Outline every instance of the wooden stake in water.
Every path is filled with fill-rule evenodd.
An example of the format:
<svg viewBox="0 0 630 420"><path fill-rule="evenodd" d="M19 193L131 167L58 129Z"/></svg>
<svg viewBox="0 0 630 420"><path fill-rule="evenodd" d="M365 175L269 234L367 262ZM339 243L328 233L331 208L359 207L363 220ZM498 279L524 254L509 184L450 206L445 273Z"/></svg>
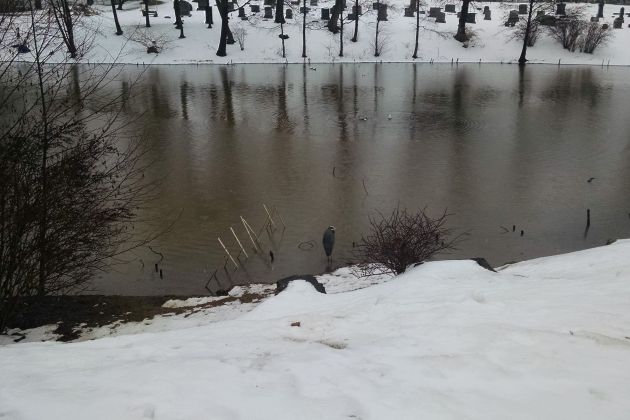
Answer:
<svg viewBox="0 0 630 420"><path fill-rule="evenodd" d="M263 206L268 216L272 227L276 227L276 226L273 220L269 211L264 203L263 202Z"/></svg>
<svg viewBox="0 0 630 420"><path fill-rule="evenodd" d="M244 218L241 215L241 220L249 237L251 242L252 242L255 252L258 247L251 234L249 228L248 230L248 225ZM255 236L255 233L254 234Z"/></svg>
<svg viewBox="0 0 630 420"><path fill-rule="evenodd" d="M249 258L249 257L242 244L241 243L234 230L231 226L230 229L237 242L245 256L247 257L245 258Z"/></svg>
<svg viewBox="0 0 630 420"><path fill-rule="evenodd" d="M278 216L278 217L280 221L283 226L283 228L286 228L286 225L283 220L279 212L276 207L275 205L273 208L274 213Z"/></svg>
<svg viewBox="0 0 630 420"><path fill-rule="evenodd" d="M232 261L236 268L237 269L239 268L238 265L230 253L221 240L220 237L217 237L218 240L221 245L227 254L231 261Z"/></svg>
<svg viewBox="0 0 630 420"><path fill-rule="evenodd" d="M255 243L261 251L262 253L262 249L259 243L258 239L260 235L256 233L246 220L243 217L242 220L247 230L253 234L255 239Z"/></svg>

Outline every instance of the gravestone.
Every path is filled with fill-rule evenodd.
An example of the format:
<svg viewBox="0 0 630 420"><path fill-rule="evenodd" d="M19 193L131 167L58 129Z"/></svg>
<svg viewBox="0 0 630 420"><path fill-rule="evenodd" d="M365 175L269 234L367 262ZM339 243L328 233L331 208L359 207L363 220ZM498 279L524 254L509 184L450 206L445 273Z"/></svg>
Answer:
<svg viewBox="0 0 630 420"><path fill-rule="evenodd" d="M613 22L613 29L622 29L622 26L623 22L621 18L615 18Z"/></svg>
<svg viewBox="0 0 630 420"><path fill-rule="evenodd" d="M622 23L623 23L625 19L624 20L625 9L626 8L622 7L620 9L619 16L620 20L621 18Z"/></svg>
<svg viewBox="0 0 630 420"><path fill-rule="evenodd" d="M413 17L415 16L414 11L412 8L406 7L404 9L404 17Z"/></svg>
<svg viewBox="0 0 630 420"><path fill-rule="evenodd" d="M541 10L538 10L537 13L536 18L539 18L545 15L545 12Z"/></svg>
<svg viewBox="0 0 630 420"><path fill-rule="evenodd" d="M557 20L555 16L549 15L544 15L542 16L537 18L539 22L540 25L545 26L555 26Z"/></svg>
<svg viewBox="0 0 630 420"><path fill-rule="evenodd" d="M273 18L272 7L265 7L264 10L264 14L263 18L266 19L271 19Z"/></svg>
<svg viewBox="0 0 630 420"><path fill-rule="evenodd" d="M559 15L566 15L566 3L558 3L556 6L556 14Z"/></svg>
<svg viewBox="0 0 630 420"><path fill-rule="evenodd" d="M380 3L378 2L374 2L373 5L372 9L374 10L378 10Z"/></svg>
<svg viewBox="0 0 630 420"><path fill-rule="evenodd" d="M347 13L347 18L349 21L353 21L356 20L355 14L353 13L349 13L348 15Z"/></svg>
<svg viewBox="0 0 630 420"><path fill-rule="evenodd" d="M209 0L198 0L197 3L197 11L201 10L205 10L205 8L209 6Z"/></svg>
<svg viewBox="0 0 630 420"><path fill-rule="evenodd" d="M519 20L518 10L511 10L509 13L508 19L506 23L505 22L505 26L515 26L515 25Z"/></svg>
<svg viewBox="0 0 630 420"><path fill-rule="evenodd" d="M450 13L456 13L456 8L454 4L446 4L445 7L445 12Z"/></svg>
<svg viewBox="0 0 630 420"><path fill-rule="evenodd" d="M321 11L321 20L329 20L330 18L330 9L326 8L322 8Z"/></svg>
<svg viewBox="0 0 630 420"><path fill-rule="evenodd" d="M476 13L468 13L466 16L466 23L475 24L476 24Z"/></svg>
<svg viewBox="0 0 630 420"><path fill-rule="evenodd" d="M491 19L491 12L489 8L487 11L484 11L484 20L486 20L490 21Z"/></svg>
<svg viewBox="0 0 630 420"><path fill-rule="evenodd" d="M308 7L300 7L300 11L299 9L300 14L304 14L304 13L308 14L309 13L311 9Z"/></svg>
<svg viewBox="0 0 630 420"><path fill-rule="evenodd" d="M595 16L596 17L592 17L590 18L590 22L597 23L599 22L599 17Z"/></svg>
<svg viewBox="0 0 630 420"><path fill-rule="evenodd" d="M264 6L275 6L275 0L264 0Z"/></svg>
<svg viewBox="0 0 630 420"><path fill-rule="evenodd" d="M489 6L485 5L487 6L484 6L483 12L484 14L490 10Z"/></svg>
<svg viewBox="0 0 630 420"><path fill-rule="evenodd" d="M385 4L383 4L381 3L378 13L377 20L380 21L386 21L388 20L388 16L387 12L388 6Z"/></svg>
<svg viewBox="0 0 630 420"><path fill-rule="evenodd" d="M259 13L260 11L260 5L256 4L250 4L250 9L252 13Z"/></svg>
<svg viewBox="0 0 630 420"><path fill-rule="evenodd" d="M238 17L241 18L246 17L244 8L242 7L241 6L238 10Z"/></svg>
<svg viewBox="0 0 630 420"><path fill-rule="evenodd" d="M291 9L286 9L285 14L285 18L288 19L293 19L293 10Z"/></svg>
<svg viewBox="0 0 630 420"><path fill-rule="evenodd" d="M310 0L310 6L318 6L318 0Z"/></svg>
<svg viewBox="0 0 630 420"><path fill-rule="evenodd" d="M442 12L438 12L437 16L436 17L436 23L446 23L445 19L446 15L446 13Z"/></svg>
<svg viewBox="0 0 630 420"><path fill-rule="evenodd" d="M604 16L604 4L603 2L598 4L598 10L597 17L599 18L603 18Z"/></svg>
<svg viewBox="0 0 630 420"><path fill-rule="evenodd" d="M441 7L430 7L429 12L429 17L436 18L438 13L442 12L441 11Z"/></svg>
<svg viewBox="0 0 630 420"><path fill-rule="evenodd" d="M528 12L528 5L526 4L519 4L518 7L518 13L521 14L527 14Z"/></svg>
<svg viewBox="0 0 630 420"><path fill-rule="evenodd" d="M300 0L292 0L290 3L290 4L295 6L299 6L300 2Z"/></svg>
<svg viewBox="0 0 630 420"><path fill-rule="evenodd" d="M234 3L230 2L228 3L227 4L228 12L233 12L235 10L235 6Z"/></svg>
<svg viewBox="0 0 630 420"><path fill-rule="evenodd" d="M180 14L183 16L191 16L192 8L193 10L192 6L189 2L182 0L179 1Z"/></svg>
<svg viewBox="0 0 630 420"><path fill-rule="evenodd" d="M363 6L359 5L357 10L357 6L352 6L352 13L356 15L361 15L362 13L362 7Z"/></svg>

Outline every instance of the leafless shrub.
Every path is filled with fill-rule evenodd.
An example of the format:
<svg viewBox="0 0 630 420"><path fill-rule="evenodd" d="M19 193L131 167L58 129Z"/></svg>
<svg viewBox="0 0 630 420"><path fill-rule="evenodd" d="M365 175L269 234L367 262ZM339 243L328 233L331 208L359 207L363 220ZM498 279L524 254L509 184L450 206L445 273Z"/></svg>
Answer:
<svg viewBox="0 0 630 420"><path fill-rule="evenodd" d="M608 26L601 25L595 21L586 23L581 37L579 41L581 51L587 53L593 53L598 46L603 45L610 40L613 34L612 29Z"/></svg>
<svg viewBox="0 0 630 420"><path fill-rule="evenodd" d="M234 37L237 41L242 52L244 50L245 46L245 40L247 35L247 31L245 27L241 25L238 25L232 28L232 32Z"/></svg>
<svg viewBox="0 0 630 420"><path fill-rule="evenodd" d="M527 19L520 19L514 27L510 27L511 33L509 39L513 40L517 40L521 42L524 40L527 29ZM541 27L539 21L536 19L532 19L530 25L530 29L527 44L528 47L533 47L539 38L541 31Z"/></svg>
<svg viewBox="0 0 630 420"><path fill-rule="evenodd" d="M162 34L153 32L149 30L142 28L138 28L127 38L131 41L141 45L145 47L149 53L159 53L163 52L171 41L166 34Z"/></svg>
<svg viewBox="0 0 630 420"><path fill-rule="evenodd" d="M437 253L455 249L456 244L460 241L462 235L452 237L452 231L445 226L449 215L446 211L436 218L429 217L423 209L411 214L405 209L397 206L388 217L379 212L377 218L370 217L370 231L368 235L363 237L355 249L355 260L362 275L367 276L390 272L394 274L403 273L409 265L426 261Z"/></svg>
<svg viewBox="0 0 630 420"><path fill-rule="evenodd" d="M578 41L586 26L586 22L581 19L581 15L577 14L572 14L563 19L559 19L556 23L556 25L548 27L552 37L562 44L563 48L568 50L574 52L578 46Z"/></svg>
<svg viewBox="0 0 630 420"><path fill-rule="evenodd" d="M466 40L463 42L462 46L465 48L479 46L483 46L483 44L479 35L478 31L475 30L469 27L466 27L465 32L466 36Z"/></svg>
<svg viewBox="0 0 630 420"><path fill-rule="evenodd" d="M391 44L391 37L380 28L380 33L378 36L371 40L371 46L374 51L374 56L377 57L381 56L385 52L386 52Z"/></svg>

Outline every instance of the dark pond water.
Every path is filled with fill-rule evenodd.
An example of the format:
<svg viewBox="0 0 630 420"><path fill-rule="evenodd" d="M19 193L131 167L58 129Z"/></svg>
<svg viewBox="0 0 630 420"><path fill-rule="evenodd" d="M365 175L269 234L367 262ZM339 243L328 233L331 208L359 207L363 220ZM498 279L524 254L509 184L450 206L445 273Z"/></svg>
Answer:
<svg viewBox="0 0 630 420"><path fill-rule="evenodd" d="M406 208L425 208L434 215L448 208L451 228L471 233L457 252L441 258L486 257L493 265L603 245L608 238L630 237L630 72L624 68L529 66L522 73L516 66L488 65L339 64L317 65L315 71L301 65L157 66L147 69L125 112L137 134L145 135L152 147L149 157L157 162L147 176L164 180L150 216L166 224L177 219L171 230L156 241L152 248L164 255L162 280L152 269L159 256L148 251L137 251L138 260L98 279L95 285L99 292L127 294L203 294L206 281L217 268L222 283L269 282L294 273L320 273L327 268L321 244L322 233L329 224L336 227L335 267L344 264L375 211L388 212L399 203ZM264 256L251 256L229 280L224 272L225 253L216 239L220 236L234 255L239 247L228 229L233 226L244 245L249 241L239 219L242 215L257 231L267 219L263 204L277 208L287 229L275 232L272 240L263 232ZM587 207L592 211L592 224L587 236L584 231ZM109 86L124 93L126 83L121 80ZM140 71L132 66L122 76L133 77ZM268 250L275 252L275 264L269 264Z"/></svg>

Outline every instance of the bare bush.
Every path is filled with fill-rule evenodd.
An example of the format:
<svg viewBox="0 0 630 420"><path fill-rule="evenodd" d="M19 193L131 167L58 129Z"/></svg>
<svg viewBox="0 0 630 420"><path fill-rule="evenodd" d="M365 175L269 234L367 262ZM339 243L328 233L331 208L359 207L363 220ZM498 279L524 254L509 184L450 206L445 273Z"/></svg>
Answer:
<svg viewBox="0 0 630 420"><path fill-rule="evenodd" d="M358 265L360 274L367 276L381 274L388 272L395 274L403 273L409 265L426 261L437 253L455 249L456 244L461 240L462 234L452 238L452 231L445 226L449 215L445 212L435 218L429 217L423 209L411 214L410 212L397 206L388 217L379 212L377 218L370 218L370 233L362 238L355 250L355 261Z"/></svg>
<svg viewBox="0 0 630 420"><path fill-rule="evenodd" d="M245 46L245 40L247 35L247 31L245 27L240 25L238 25L232 29L232 32L234 37L238 43L241 50L242 51L244 50Z"/></svg>
<svg viewBox="0 0 630 420"><path fill-rule="evenodd" d="M555 26L550 26L549 29L551 36L561 43L564 48L572 52L576 50L578 46L578 41L586 26L586 22L580 19L580 15L573 15L557 21Z"/></svg>
<svg viewBox="0 0 630 420"><path fill-rule="evenodd" d="M141 45L146 48L148 53L159 53L163 52L171 41L168 39L167 35L163 34L156 33L146 29L142 29L138 28L138 29L134 31L128 39L131 41Z"/></svg>
<svg viewBox="0 0 630 420"><path fill-rule="evenodd" d="M613 34L612 29L608 26L601 25L596 22L588 22L586 24L579 42L581 51L587 53L593 53L598 46L603 45L610 40Z"/></svg>
<svg viewBox="0 0 630 420"><path fill-rule="evenodd" d="M525 38L527 31L527 19L521 19L515 26L511 28L512 32L510 39L518 40L522 42ZM540 34L541 34L539 21L533 18L530 23L529 35L527 41L527 47L533 47L539 38Z"/></svg>

